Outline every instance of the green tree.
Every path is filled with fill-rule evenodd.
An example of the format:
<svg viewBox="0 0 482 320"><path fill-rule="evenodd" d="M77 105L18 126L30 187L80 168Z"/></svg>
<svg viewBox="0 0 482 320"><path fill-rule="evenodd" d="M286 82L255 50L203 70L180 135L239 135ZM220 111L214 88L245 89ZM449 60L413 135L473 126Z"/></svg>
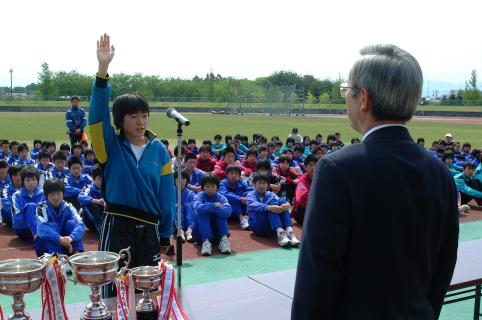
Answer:
<svg viewBox="0 0 482 320"><path fill-rule="evenodd" d="M477 72L474 68L474 70L472 70L470 80L466 81L466 85L465 90L462 91L461 94L463 100L480 100L481 98L481 93L477 86Z"/></svg>
<svg viewBox="0 0 482 320"><path fill-rule="evenodd" d="M43 62L41 66L42 67L42 71L38 73L38 78L39 82L37 87L37 91L40 96L45 100L51 99L55 99L58 97L59 91L55 85L53 79L53 73L49 70L49 66L47 62Z"/></svg>
<svg viewBox="0 0 482 320"><path fill-rule="evenodd" d="M335 81L332 86L330 94L330 98L333 99L341 99L345 97L341 97L340 90L340 83L339 81Z"/></svg>

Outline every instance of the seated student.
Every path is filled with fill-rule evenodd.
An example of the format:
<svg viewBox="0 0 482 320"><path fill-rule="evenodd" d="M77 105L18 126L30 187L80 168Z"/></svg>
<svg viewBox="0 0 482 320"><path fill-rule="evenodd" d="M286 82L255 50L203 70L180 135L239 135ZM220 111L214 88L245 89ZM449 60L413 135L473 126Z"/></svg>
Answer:
<svg viewBox="0 0 482 320"><path fill-rule="evenodd" d="M232 212L231 217L239 219L242 230L247 230L249 226L248 216L246 212L246 196L248 192L254 190L252 186L241 180L241 170L239 166L233 165L229 165L226 170L227 177L220 183L219 193L225 196L228 200L232 208Z"/></svg>
<svg viewBox="0 0 482 320"><path fill-rule="evenodd" d="M58 151L54 153L52 158L54 166L51 170L51 177L55 179L57 179L64 180L65 176L69 173L69 171L65 166L67 162L67 156L64 152L60 151Z"/></svg>
<svg viewBox="0 0 482 320"><path fill-rule="evenodd" d="M92 169L93 183L82 190L78 196L78 201L80 205L82 214L81 215L86 226L91 230L96 232L100 235L101 230L104 217L104 212L105 202L102 190L103 175L102 168L98 164Z"/></svg>
<svg viewBox="0 0 482 320"><path fill-rule="evenodd" d="M231 214L232 209L227 199L222 195L218 191L220 183L219 177L213 173L207 173L201 180L201 186L203 191L196 194L193 203L193 207L195 211L194 219L193 238L197 243L202 245L201 255L211 255L212 251L212 243L219 243L219 249L223 254L231 254L231 249L228 237L228 225L227 221Z"/></svg>
<svg viewBox="0 0 482 320"><path fill-rule="evenodd" d="M275 161L277 157L274 155L275 145L274 143L270 142L266 144L266 145L268 149L268 159L272 162L274 162Z"/></svg>
<svg viewBox="0 0 482 320"><path fill-rule="evenodd" d="M211 150L209 147L202 145L199 150L199 155L196 162L196 168L197 168L205 172L213 172L216 165L217 161L212 157Z"/></svg>
<svg viewBox="0 0 482 320"><path fill-rule="evenodd" d="M14 162L14 165L21 166L31 166L35 165L35 161L31 159L29 159L29 149L26 143L23 143L19 145L17 150L19 155L18 159Z"/></svg>
<svg viewBox="0 0 482 320"><path fill-rule="evenodd" d="M354 144L361 143L360 139L356 137L353 137L351 140L351 144Z"/></svg>
<svg viewBox="0 0 482 320"><path fill-rule="evenodd" d="M257 171L256 170L256 166L257 158L258 154L256 150L248 150L246 154L246 157L242 164L243 167L248 168L253 172Z"/></svg>
<svg viewBox="0 0 482 320"><path fill-rule="evenodd" d="M269 150L267 146L265 145L260 145L258 149L258 154L257 161L268 160L271 162L271 159L269 159Z"/></svg>
<svg viewBox="0 0 482 320"><path fill-rule="evenodd" d="M82 152L82 148L80 144L81 143L74 143L71 148L71 153L69 158L76 156L80 158L82 161L86 159L85 158Z"/></svg>
<svg viewBox="0 0 482 320"><path fill-rule="evenodd" d="M187 188L186 187L189 176L185 171L182 171L181 176L181 227L182 231L181 235L183 242L185 241L192 242L192 231L194 227L194 210L192 206L194 201L195 193ZM174 173L174 181L176 188L176 209L174 213L174 235L178 234L177 233L178 221L177 213L178 207L178 200L177 196L178 188L178 175Z"/></svg>
<svg viewBox="0 0 482 320"><path fill-rule="evenodd" d="M200 182L202 177L204 176L205 172L197 168L196 167L197 156L193 153L189 153L185 156L184 161L185 167L183 171L187 173L189 178L188 179L187 188L197 193L197 192L201 191L201 187Z"/></svg>
<svg viewBox="0 0 482 320"><path fill-rule="evenodd" d="M292 150L293 146L294 148L295 142L294 138L287 138L286 143L281 149L280 152L282 154L284 150Z"/></svg>
<svg viewBox="0 0 482 320"><path fill-rule="evenodd" d="M37 233L36 206L45 199L43 192L38 186L39 175L36 168L32 166L26 166L22 168L21 175L21 181L22 187L12 195L12 230L22 239L31 241Z"/></svg>
<svg viewBox="0 0 482 320"><path fill-rule="evenodd" d="M39 174L39 188L43 190L43 185L45 181L51 179L52 175L51 170L52 170L54 166L51 162L51 156L49 152L45 150L42 150L38 155L38 163L34 164Z"/></svg>
<svg viewBox="0 0 482 320"><path fill-rule="evenodd" d="M272 169L271 164L269 160L259 160L257 163L257 173L265 174L268 175L269 179L268 191L272 191L279 196L285 196L286 190L286 179L280 176L274 175ZM254 183L252 181L253 176L250 176L247 182L254 187Z"/></svg>
<svg viewBox="0 0 482 320"><path fill-rule="evenodd" d="M281 155L278 159L278 167L273 168L273 174L277 176L283 177L286 181L286 197L289 201L291 203L294 197L295 192L298 181L298 177L299 175L295 169L289 166L289 159L285 155Z"/></svg>
<svg viewBox="0 0 482 320"><path fill-rule="evenodd" d="M472 149L470 155L469 154L466 158L466 161L470 161L471 162L476 166L477 166L481 163L480 160L481 154L481 150L479 149Z"/></svg>
<svg viewBox="0 0 482 320"><path fill-rule="evenodd" d="M430 152L435 155L437 154L437 150L440 148L440 144L438 140L434 140L432 143L431 147L429 149Z"/></svg>
<svg viewBox="0 0 482 320"><path fill-rule="evenodd" d="M2 159L1 161L0 159L0 192L9 184L11 180L8 174L9 168L7 161Z"/></svg>
<svg viewBox="0 0 482 320"><path fill-rule="evenodd" d="M187 153L188 153L187 149L183 146L181 146L181 153L179 153L179 149L178 146L176 146L173 152L174 154L174 158L172 158L172 163L174 172L175 170L176 172L179 164L181 165L181 169L184 169L184 158Z"/></svg>
<svg viewBox="0 0 482 320"><path fill-rule="evenodd" d="M329 148L328 154L334 153L335 152L339 150L340 149L340 145L336 142L332 142L330 145L330 150Z"/></svg>
<svg viewBox="0 0 482 320"><path fill-rule="evenodd" d="M214 173L218 175L220 179L222 179L226 178L226 170L227 166L232 165L236 165L240 166L241 170L241 174L246 177L250 175L252 171L248 168L243 167L239 162L240 161L235 161L235 151L230 145L223 150L223 158L217 162L215 168Z"/></svg>
<svg viewBox="0 0 482 320"><path fill-rule="evenodd" d="M81 191L92 184L92 179L87 175L81 173L82 167L82 160L77 156L72 156L68 161L69 174L66 175L64 179L65 189L64 196L66 201L72 203L77 210L81 209L80 208L80 204L78 200L78 197Z"/></svg>
<svg viewBox="0 0 482 320"><path fill-rule="evenodd" d="M33 147L30 152L30 158L36 161L38 161L38 155L42 150L42 141L38 139L35 139L33 142Z"/></svg>
<svg viewBox="0 0 482 320"><path fill-rule="evenodd" d="M93 150L94 149L89 148L87 149L86 149L82 167L82 173L87 175L92 176L92 172L93 168L96 164L95 158L95 154Z"/></svg>
<svg viewBox="0 0 482 320"><path fill-rule="evenodd" d="M304 219L305 211L307 205L308 197L311 186L313 176L316 166L317 162L319 158L313 155L309 155L304 161L306 173L302 175L299 179L297 184L293 206L291 213L297 223L302 224Z"/></svg>
<svg viewBox="0 0 482 320"><path fill-rule="evenodd" d="M86 154L85 153L89 147L89 145L87 141L88 140L81 140L80 143L82 151L82 154Z"/></svg>
<svg viewBox="0 0 482 320"><path fill-rule="evenodd" d="M277 144L275 143L280 142L280 140L279 136L272 136L270 140L271 142Z"/></svg>
<svg viewBox="0 0 482 320"><path fill-rule="evenodd" d="M304 173L304 167L303 163L304 157L304 146L300 145L302 144L298 144L294 146L293 151L293 158L291 159L292 163L296 168L296 166L300 167L302 173L303 171Z"/></svg>
<svg viewBox="0 0 482 320"><path fill-rule="evenodd" d="M161 139L159 140L163 143L166 148L168 152L169 156L171 159L174 158L174 155L172 151L169 147L169 141L166 139Z"/></svg>
<svg viewBox="0 0 482 320"><path fill-rule="evenodd" d="M0 160L7 160L10 155L9 142L8 140L0 140Z"/></svg>
<svg viewBox="0 0 482 320"><path fill-rule="evenodd" d="M84 251L83 242L85 227L75 208L70 204L62 200L65 192L63 181L56 179L46 181L44 185L44 193L47 200L40 203L36 208L37 228L37 236L34 241L34 246L37 256L41 256L45 253L51 254L54 253L70 255Z"/></svg>
<svg viewBox="0 0 482 320"><path fill-rule="evenodd" d="M56 151L56 145L55 141L51 141L47 140L45 141L43 141L42 149L47 150L52 156Z"/></svg>
<svg viewBox="0 0 482 320"><path fill-rule="evenodd" d="M461 205L466 204L474 199L480 207L482 204L482 182L474 177L474 172L476 168L474 164L470 162L466 162L463 167L463 172L460 173L454 176L455 182L457 189L461 196Z"/></svg>
<svg viewBox="0 0 482 320"><path fill-rule="evenodd" d="M315 140L311 140L308 147L306 147L304 151L304 155L305 157L311 154L313 154L314 150L319 146L318 142Z"/></svg>
<svg viewBox="0 0 482 320"><path fill-rule="evenodd" d="M245 158L245 152L244 152L239 148L240 144L241 143L237 140L233 140L227 145L230 146L235 152L235 160L238 161L243 161Z"/></svg>
<svg viewBox="0 0 482 320"><path fill-rule="evenodd" d="M67 159L70 158L71 154L71 149L69 144L67 143L62 143L59 148L59 151L63 152L67 158Z"/></svg>
<svg viewBox="0 0 482 320"><path fill-rule="evenodd" d="M341 140L341 134L339 132L335 132L334 137L335 135L336 140L334 141L338 144L339 148L343 148L345 145Z"/></svg>
<svg viewBox="0 0 482 320"><path fill-rule="evenodd" d="M282 142L278 141L274 143L276 144L275 145L274 149L273 154L275 158L280 156L281 154L281 150L283 146Z"/></svg>
<svg viewBox="0 0 482 320"><path fill-rule="evenodd" d="M214 154L215 152L216 157L220 158L220 154L221 156L223 149L227 146L221 142L222 140L222 136L218 134L217 133L214 137L214 143L212 146L212 150Z"/></svg>
<svg viewBox="0 0 482 320"><path fill-rule="evenodd" d="M458 174L463 171L462 167L460 167L454 163L454 154L452 151L448 150L446 151L445 151L443 155L442 160L447 166L449 170L454 176L457 174Z"/></svg>
<svg viewBox="0 0 482 320"><path fill-rule="evenodd" d="M419 139L418 137L416 141L417 145L418 145L422 148L425 149L425 139L423 137L419 137Z"/></svg>
<svg viewBox="0 0 482 320"><path fill-rule="evenodd" d="M303 172L301 168L299 163L297 161L293 160L294 154L293 150L287 149L283 151L282 155L286 156L288 158L289 162L289 167L292 168L293 168L298 175L301 175ZM276 160L273 165L275 167L279 166L278 165L278 160Z"/></svg>
<svg viewBox="0 0 482 320"><path fill-rule="evenodd" d="M247 194L247 209L249 216L249 223L254 234L258 236L266 237L276 235L278 240L278 244L283 247L289 244L295 246L299 245L299 241L294 234L291 219L289 212L290 206L289 202L283 197L279 197L275 194L267 190L270 180L267 174L256 173L253 178L253 182L255 186L255 190Z"/></svg>
<svg viewBox="0 0 482 320"><path fill-rule="evenodd" d="M10 178L11 182L2 189L0 194L2 207L1 212L2 221L10 227L12 227L12 197L14 193L20 189L22 185L21 181L21 177L20 172L21 174L22 167L16 166L11 166L8 170L8 174Z"/></svg>
<svg viewBox="0 0 482 320"><path fill-rule="evenodd" d="M462 145L461 154L464 157L468 157L466 156L470 155L470 153L472 148L471 144L468 142L467 142Z"/></svg>
<svg viewBox="0 0 482 320"><path fill-rule="evenodd" d="M197 155L199 154L199 150L197 146L196 145L196 140L192 138L191 138L187 140L188 144L187 148L189 152L194 154Z"/></svg>
<svg viewBox="0 0 482 320"><path fill-rule="evenodd" d="M11 141L9 145L9 149L10 151L9 156L7 159L7 161L10 166L15 164L14 163L18 160L19 156L19 154L18 150L19 142L15 141Z"/></svg>

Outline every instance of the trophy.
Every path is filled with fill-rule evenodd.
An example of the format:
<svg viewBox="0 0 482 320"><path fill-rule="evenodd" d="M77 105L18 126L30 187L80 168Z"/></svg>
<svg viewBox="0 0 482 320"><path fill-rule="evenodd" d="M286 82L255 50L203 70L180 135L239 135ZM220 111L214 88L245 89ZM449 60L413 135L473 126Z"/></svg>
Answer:
<svg viewBox="0 0 482 320"><path fill-rule="evenodd" d="M23 298L24 294L32 292L39 288L44 278L44 271L46 264L45 262L39 260L29 259L12 259L8 260L0 261L0 293L13 296L14 298L14 303L12 306L14 313L7 319L12 320L31 320L30 315L24 311L25 305Z"/></svg>
<svg viewBox="0 0 482 320"><path fill-rule="evenodd" d="M90 300L83 313L81 320L112 320L110 312L106 306L101 300L100 291L100 287L113 282L118 272L118 262L121 258L127 261L124 268L127 268L130 262L130 253L129 248L122 250L118 253L103 251L94 251L79 253L71 256L67 259L72 267L75 282L89 286L91 290L90 296Z"/></svg>
<svg viewBox="0 0 482 320"><path fill-rule="evenodd" d="M148 320L157 319L158 311L155 307L154 302L149 296L150 291L158 289L161 282L161 274L159 268L154 266L143 266L134 268L130 271L133 279L135 289L142 291L142 297L139 301L136 306L137 320Z"/></svg>

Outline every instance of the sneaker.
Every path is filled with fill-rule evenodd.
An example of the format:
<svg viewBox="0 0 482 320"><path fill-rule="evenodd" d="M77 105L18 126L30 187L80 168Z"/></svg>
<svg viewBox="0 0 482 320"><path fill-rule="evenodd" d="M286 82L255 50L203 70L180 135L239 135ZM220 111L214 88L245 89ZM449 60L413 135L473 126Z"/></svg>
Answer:
<svg viewBox="0 0 482 320"><path fill-rule="evenodd" d="M294 232L290 232L289 234L288 232L288 237L290 245L293 246L299 246L300 244L300 242L295 235Z"/></svg>
<svg viewBox="0 0 482 320"><path fill-rule="evenodd" d="M458 207L458 211L459 213L463 213L465 212L470 211L471 207L468 205L461 205Z"/></svg>
<svg viewBox="0 0 482 320"><path fill-rule="evenodd" d="M287 236L285 231L282 231L278 233L278 242L279 246L283 247L289 244L290 241L289 240Z"/></svg>
<svg viewBox="0 0 482 320"><path fill-rule="evenodd" d="M203 242L202 247L201 254L205 256L208 256L212 254L212 246L209 240L207 239Z"/></svg>
<svg viewBox="0 0 482 320"><path fill-rule="evenodd" d="M244 217L240 219L240 224L242 229L244 230L248 230L249 228L249 221L247 217Z"/></svg>
<svg viewBox="0 0 482 320"><path fill-rule="evenodd" d="M221 253L226 254L230 254L231 252L230 243L227 237L223 237L220 241L219 245L219 249Z"/></svg>
<svg viewBox="0 0 482 320"><path fill-rule="evenodd" d="M189 227L184 234L185 236L186 241L191 242L192 240L192 231Z"/></svg>
<svg viewBox="0 0 482 320"><path fill-rule="evenodd" d="M181 237L183 244L186 240L185 235L185 233L181 228Z"/></svg>

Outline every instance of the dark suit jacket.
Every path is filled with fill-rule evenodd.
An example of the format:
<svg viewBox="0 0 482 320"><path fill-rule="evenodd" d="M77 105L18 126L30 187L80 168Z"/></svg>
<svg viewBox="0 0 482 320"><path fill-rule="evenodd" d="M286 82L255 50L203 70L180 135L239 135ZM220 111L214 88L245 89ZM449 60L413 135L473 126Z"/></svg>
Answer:
<svg viewBox="0 0 482 320"><path fill-rule="evenodd" d="M456 192L453 178L443 163L414 143L405 127L393 126L380 129L369 135L363 143L349 146L319 161L315 173L306 212L292 308L292 319L385 319L437 319L455 267L458 242L458 216Z"/></svg>

